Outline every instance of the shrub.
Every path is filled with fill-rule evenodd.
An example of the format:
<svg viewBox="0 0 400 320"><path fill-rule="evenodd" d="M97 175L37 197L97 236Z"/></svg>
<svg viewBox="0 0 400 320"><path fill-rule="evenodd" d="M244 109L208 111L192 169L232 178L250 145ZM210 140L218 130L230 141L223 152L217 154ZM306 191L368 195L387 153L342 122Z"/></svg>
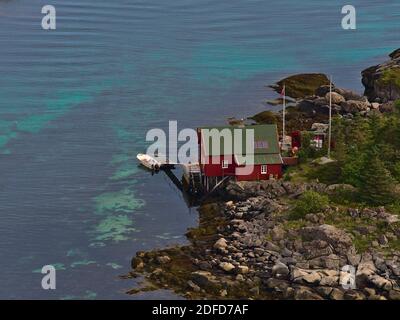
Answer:
<svg viewBox="0 0 400 320"><path fill-rule="evenodd" d="M290 214L290 218L294 220L300 219L304 218L307 214L312 213L317 213L323 210L329 203L329 199L326 195L322 195L314 191L305 191L301 196L296 202L295 205Z"/></svg>

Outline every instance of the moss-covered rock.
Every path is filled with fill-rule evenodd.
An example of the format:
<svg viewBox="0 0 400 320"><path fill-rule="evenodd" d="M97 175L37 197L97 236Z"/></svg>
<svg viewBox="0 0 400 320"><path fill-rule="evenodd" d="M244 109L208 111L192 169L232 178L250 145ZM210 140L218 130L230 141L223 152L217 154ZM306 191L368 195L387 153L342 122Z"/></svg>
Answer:
<svg viewBox="0 0 400 320"><path fill-rule="evenodd" d="M316 90L320 87L324 85L328 85L329 81L328 77L324 74L318 73L311 73L307 74L298 74L290 76L281 80L277 82L276 86L272 86L279 94L282 90L284 84L285 85L286 91L286 95L293 98L304 98L311 95L314 95Z"/></svg>
<svg viewBox="0 0 400 320"><path fill-rule="evenodd" d="M362 71L362 82L365 88L365 94L369 99L371 101L377 100L381 102L394 101L392 100L400 99L400 49L397 49L389 55L391 59L381 64L370 67Z"/></svg>

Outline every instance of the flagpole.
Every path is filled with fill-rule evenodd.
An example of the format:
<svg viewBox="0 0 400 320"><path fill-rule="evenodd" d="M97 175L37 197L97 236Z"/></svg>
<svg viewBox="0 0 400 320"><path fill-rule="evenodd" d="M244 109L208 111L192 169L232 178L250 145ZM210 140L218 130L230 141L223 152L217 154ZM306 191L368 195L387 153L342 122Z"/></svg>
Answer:
<svg viewBox="0 0 400 320"><path fill-rule="evenodd" d="M329 103L329 124L328 141L328 157L330 160L331 150L331 130L332 112L332 78L330 75L330 86Z"/></svg>
<svg viewBox="0 0 400 320"><path fill-rule="evenodd" d="M285 94L286 96L285 87L285 83L283 86L283 115L282 120L283 118L282 131L282 146L284 149L285 145L285 127L285 121L286 103Z"/></svg>

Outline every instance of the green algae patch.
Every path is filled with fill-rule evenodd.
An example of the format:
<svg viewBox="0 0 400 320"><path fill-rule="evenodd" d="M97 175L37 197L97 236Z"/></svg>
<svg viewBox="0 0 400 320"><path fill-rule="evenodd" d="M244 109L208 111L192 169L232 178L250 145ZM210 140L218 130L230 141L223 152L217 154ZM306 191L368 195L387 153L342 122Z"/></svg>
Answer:
<svg viewBox="0 0 400 320"><path fill-rule="evenodd" d="M55 270L59 271L62 270L66 270L66 268L64 264L62 263L56 263L52 264L48 264L54 267L55 269ZM40 269L36 269L31 272L33 273L40 273L42 272L42 268L38 268Z"/></svg>
<svg viewBox="0 0 400 320"><path fill-rule="evenodd" d="M103 241L110 240L116 242L123 241L128 239L128 235L129 233L137 231L133 226L133 222L128 216L124 215L117 215L115 216L109 216L102 220L100 222L95 228L94 232L96 235L95 240L99 241Z"/></svg>
<svg viewBox="0 0 400 320"><path fill-rule="evenodd" d="M95 198L96 213L100 214L104 214L108 212L125 213L129 213L138 209L144 206L144 201L136 198L134 192L127 188L123 189L123 190L115 192L107 192L100 195Z"/></svg>
<svg viewBox="0 0 400 320"><path fill-rule="evenodd" d="M116 270L119 269L123 268L122 266L116 263L110 262L111 263L107 263L106 266L112 267L111 268Z"/></svg>
<svg viewBox="0 0 400 320"><path fill-rule="evenodd" d="M73 268L81 266L85 266L93 264L96 264L96 261L86 260L86 259L84 260L72 262L70 266Z"/></svg>
<svg viewBox="0 0 400 320"><path fill-rule="evenodd" d="M138 168L133 163L131 164L127 164L120 166L110 178L110 180L116 181L123 180L129 178L134 175L138 172Z"/></svg>

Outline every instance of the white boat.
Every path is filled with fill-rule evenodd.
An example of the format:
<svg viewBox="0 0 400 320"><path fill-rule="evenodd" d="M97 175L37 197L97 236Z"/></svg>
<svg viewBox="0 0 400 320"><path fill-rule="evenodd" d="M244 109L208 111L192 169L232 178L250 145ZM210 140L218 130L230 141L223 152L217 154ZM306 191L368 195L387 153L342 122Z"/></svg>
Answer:
<svg viewBox="0 0 400 320"><path fill-rule="evenodd" d="M141 153L137 155L137 159L139 160L142 165L151 170L156 170L160 169L162 164L159 161L152 157L146 154L141 154Z"/></svg>

